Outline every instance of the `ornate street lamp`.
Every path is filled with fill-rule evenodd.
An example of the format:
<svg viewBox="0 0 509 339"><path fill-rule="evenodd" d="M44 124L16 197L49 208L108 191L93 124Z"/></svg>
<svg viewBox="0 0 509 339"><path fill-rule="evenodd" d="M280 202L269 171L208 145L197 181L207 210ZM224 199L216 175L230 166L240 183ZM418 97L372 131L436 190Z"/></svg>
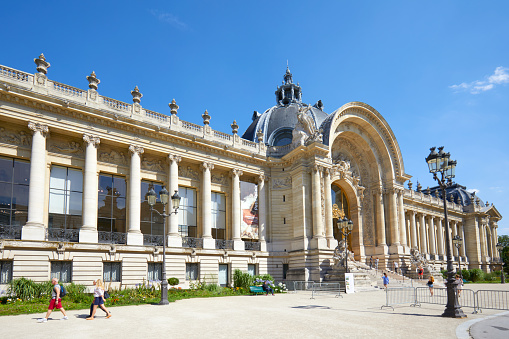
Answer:
<svg viewBox="0 0 509 339"><path fill-rule="evenodd" d="M177 189L171 198L172 204L174 211L166 215L166 206L169 201L169 193L163 185L163 187L160 192L160 200L163 205L163 212L162 214L153 208L155 204L157 199L157 195L152 187L147 194L147 200L151 210L163 217L163 259L162 272L161 295L161 299L158 305L169 305L168 296L168 283L166 273L166 218L173 214L177 214L180 203L180 199Z"/></svg>
<svg viewBox="0 0 509 339"><path fill-rule="evenodd" d="M457 294L458 283L454 277L454 272L452 258L452 254L449 231L449 227L447 211L446 186L455 175L455 169L457 162L453 160L450 160L450 153L444 153L443 146L438 148L439 152L435 151L435 147L430 148L430 153L426 159L425 159L428 164L430 173L432 173L434 178L438 183L442 191L442 198L444 206L444 213L446 240L447 270L447 303L446 308L442 316L445 317L462 318L466 317L459 304ZM439 179L438 173L440 173L440 177Z"/></svg>
<svg viewBox="0 0 509 339"><path fill-rule="evenodd" d="M499 252L499 258L501 261L501 283L504 284L505 282L505 275L503 271L503 268L504 264L502 260L502 252L505 246L501 243L500 242L496 244L496 247Z"/></svg>
<svg viewBox="0 0 509 339"><path fill-rule="evenodd" d="M347 237L351 232L353 228L353 221L349 220L345 215L343 219L338 219L338 224L337 222L338 227L343 235L345 239L345 272L348 273L348 254Z"/></svg>
<svg viewBox="0 0 509 339"><path fill-rule="evenodd" d="M463 279L462 275L461 266L461 260L460 249L462 245L463 240L462 239L459 235L455 235L452 240L453 244L457 249L458 257L459 270L459 274Z"/></svg>

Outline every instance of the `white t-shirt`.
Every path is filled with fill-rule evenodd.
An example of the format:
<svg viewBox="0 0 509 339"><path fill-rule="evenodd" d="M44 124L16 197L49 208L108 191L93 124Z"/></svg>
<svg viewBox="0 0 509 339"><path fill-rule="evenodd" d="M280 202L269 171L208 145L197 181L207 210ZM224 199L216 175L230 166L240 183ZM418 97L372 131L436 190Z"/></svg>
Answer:
<svg viewBox="0 0 509 339"><path fill-rule="evenodd" d="M99 287L96 287L94 290L94 297L100 297L104 295L104 290Z"/></svg>

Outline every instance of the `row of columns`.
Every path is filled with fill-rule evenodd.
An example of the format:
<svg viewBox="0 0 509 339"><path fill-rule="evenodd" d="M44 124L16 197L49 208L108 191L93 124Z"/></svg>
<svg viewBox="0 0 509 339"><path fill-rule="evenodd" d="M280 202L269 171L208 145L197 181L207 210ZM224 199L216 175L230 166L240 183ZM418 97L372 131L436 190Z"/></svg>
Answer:
<svg viewBox="0 0 509 339"><path fill-rule="evenodd" d="M445 255L445 225L443 225L443 218L428 215L414 211L409 211L410 227L410 237L409 242L412 248L418 248L421 253L427 253L433 255ZM452 247L452 237L455 235L459 235L464 241L465 238L463 226L453 220L449 222L450 226L450 241ZM453 246L452 248L454 255L458 255L465 256L465 241L460 249L460 254Z"/></svg>
<svg viewBox="0 0 509 339"><path fill-rule="evenodd" d="M45 189L46 163L46 140L49 130L47 126L31 122L27 125L33 134L30 167L30 176L28 218L27 222L22 231L22 240L45 240L44 211L44 199L40 198ZM80 229L80 242L97 243L98 239L97 226L98 200L97 187L98 189L97 149L101 140L97 137L86 133L82 138L86 144L85 158L82 219L84 223ZM129 220L127 230L127 245L143 245L143 235L140 228L141 208L141 155L145 152L142 147L130 144L129 149L131 156L129 178L129 197L128 206ZM202 167L202 194L201 199L203 248L215 248L215 242L212 236L211 194L211 171L215 165L209 162L203 162ZM239 169L232 169L232 234L235 250L244 250L244 243L241 238L241 218L240 177L244 173ZM266 198L265 177L262 173L258 179L259 231L259 240L262 244L262 251L265 247L266 229ZM171 195L178 190L178 164L181 160L180 156L169 154L168 187ZM168 246L181 247L181 240L178 230L178 214L171 214L167 219ZM173 211L171 199L167 211Z"/></svg>

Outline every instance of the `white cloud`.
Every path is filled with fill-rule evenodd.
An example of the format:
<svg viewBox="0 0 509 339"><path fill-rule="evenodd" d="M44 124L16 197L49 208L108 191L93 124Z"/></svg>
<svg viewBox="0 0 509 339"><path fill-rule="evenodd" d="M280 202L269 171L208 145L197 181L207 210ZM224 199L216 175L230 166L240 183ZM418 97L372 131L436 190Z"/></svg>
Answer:
<svg viewBox="0 0 509 339"><path fill-rule="evenodd" d="M493 89L496 85L509 83L509 69L500 66L495 69L494 73L486 78L486 80L478 80L468 83L462 83L458 85L454 85L448 86L457 92L466 91L470 92L472 94L478 94Z"/></svg>
<svg viewBox="0 0 509 339"><path fill-rule="evenodd" d="M503 191L503 187L495 186L497 187L491 187L488 189L493 190L498 193L502 193Z"/></svg>
<svg viewBox="0 0 509 339"><path fill-rule="evenodd" d="M481 191L478 189L475 188L471 189L467 189L467 192L471 193L475 193L476 195Z"/></svg>
<svg viewBox="0 0 509 339"><path fill-rule="evenodd" d="M187 29L188 25L181 21L180 21L178 17L170 13L166 12L161 12L157 10L150 10L150 13L160 21L164 23L165 23L169 24L178 29L183 30Z"/></svg>

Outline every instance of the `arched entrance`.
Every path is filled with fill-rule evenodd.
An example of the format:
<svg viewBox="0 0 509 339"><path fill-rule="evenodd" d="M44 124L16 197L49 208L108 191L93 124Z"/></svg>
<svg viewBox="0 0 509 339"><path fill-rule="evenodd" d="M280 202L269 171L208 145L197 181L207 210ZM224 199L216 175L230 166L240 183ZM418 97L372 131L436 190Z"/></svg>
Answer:
<svg viewBox="0 0 509 339"><path fill-rule="evenodd" d="M342 233L337 224L339 219L346 217L351 220L350 205L347 196L345 192L340 186L336 184L331 184L331 195L333 207L333 233L334 237L339 243L344 237ZM350 233L347 240L348 249L352 252L352 234Z"/></svg>

